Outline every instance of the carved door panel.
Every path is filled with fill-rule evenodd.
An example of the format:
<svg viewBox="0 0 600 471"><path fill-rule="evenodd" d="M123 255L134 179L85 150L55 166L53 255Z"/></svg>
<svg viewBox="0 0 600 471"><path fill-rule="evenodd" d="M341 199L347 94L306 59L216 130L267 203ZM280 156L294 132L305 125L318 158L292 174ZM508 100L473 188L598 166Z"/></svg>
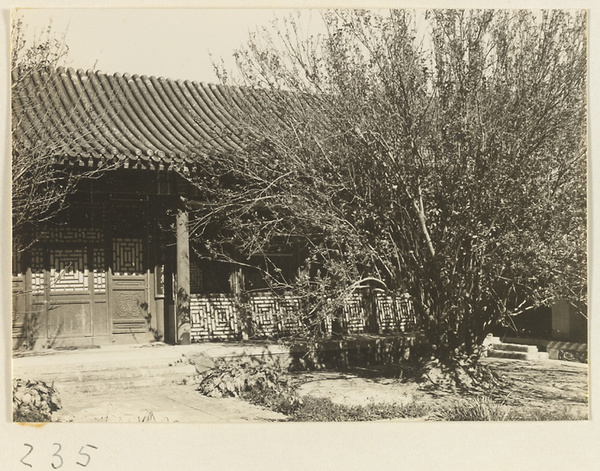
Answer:
<svg viewBox="0 0 600 471"><path fill-rule="evenodd" d="M113 240L113 266L111 288L111 303L113 334L132 333L142 333L147 332L147 277L143 269L143 242L141 238L119 238Z"/></svg>

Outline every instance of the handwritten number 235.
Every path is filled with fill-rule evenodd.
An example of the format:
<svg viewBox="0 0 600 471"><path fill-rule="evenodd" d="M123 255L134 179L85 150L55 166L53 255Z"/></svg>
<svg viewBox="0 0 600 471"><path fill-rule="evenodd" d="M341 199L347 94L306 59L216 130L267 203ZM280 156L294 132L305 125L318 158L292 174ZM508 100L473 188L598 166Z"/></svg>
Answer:
<svg viewBox="0 0 600 471"><path fill-rule="evenodd" d="M60 453L62 448L61 444L57 443L52 444L56 449L52 456L52 460L51 465L53 469L58 469L62 467L64 463L64 460ZM82 457L83 462L77 461L76 464L83 467L87 467L91 460L91 456L83 451L88 447L93 449L97 449L97 447L93 445L87 444L81 447L78 454ZM25 443L24 446L28 448L27 453L20 459L21 463L28 467L32 467L34 466L26 461L27 457L31 454L34 448L31 444Z"/></svg>

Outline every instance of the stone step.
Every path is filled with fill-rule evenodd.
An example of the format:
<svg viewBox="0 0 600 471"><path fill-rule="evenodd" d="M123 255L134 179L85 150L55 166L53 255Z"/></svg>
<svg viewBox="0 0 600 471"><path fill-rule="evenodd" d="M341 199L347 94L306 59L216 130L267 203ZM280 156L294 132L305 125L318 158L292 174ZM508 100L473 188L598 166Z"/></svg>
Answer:
<svg viewBox="0 0 600 471"><path fill-rule="evenodd" d="M55 382L56 383L78 383L103 380L103 381L120 380L133 380L137 378L168 377L179 377L183 378L195 374L196 370L193 365L188 363L184 364L176 364L172 366L136 366L116 368L98 368L79 371L70 369L59 373L53 372L30 371L24 372L14 371L15 378L34 379L45 381L47 383Z"/></svg>
<svg viewBox="0 0 600 471"><path fill-rule="evenodd" d="M496 351L509 351L514 352L533 353L537 353L538 349L536 346L530 345L515 344L505 343L499 343L497 344L491 344L490 349Z"/></svg>
<svg viewBox="0 0 600 471"><path fill-rule="evenodd" d="M15 366L32 371L41 371L49 369L56 369L57 365L60 365L61 370L69 370L90 371L109 368L112 369L118 369L134 367L143 367L166 366L187 362L186 356L180 354L178 355L132 355L127 352L127 356L116 357L112 355L97 354L93 356L89 355L79 357L73 356L54 355L45 357L41 360L34 357L24 358L19 358L14 362Z"/></svg>
<svg viewBox="0 0 600 471"><path fill-rule="evenodd" d="M140 390L144 390L150 388L160 386L183 384L189 384L193 381L193 377L189 376L185 377L148 377L131 379L114 379L109 381L103 380L93 380L81 382L57 382L53 385L59 393L72 394L93 394L114 391L116 392Z"/></svg>
<svg viewBox="0 0 600 471"><path fill-rule="evenodd" d="M501 350L497 350L493 349L488 351L488 357L497 358L515 359L522 360L540 360L539 352L527 352L519 351Z"/></svg>
<svg viewBox="0 0 600 471"><path fill-rule="evenodd" d="M111 371L118 372L131 369L141 369L166 368L189 363L188 359L182 355L156 356L137 356L116 358L111 355L96 354L98 355L79 358L75 356L53 356L44 358L35 362L36 358L20 358L12 363L15 377L22 372L26 372L31 377L51 373L56 374L84 374L102 371Z"/></svg>

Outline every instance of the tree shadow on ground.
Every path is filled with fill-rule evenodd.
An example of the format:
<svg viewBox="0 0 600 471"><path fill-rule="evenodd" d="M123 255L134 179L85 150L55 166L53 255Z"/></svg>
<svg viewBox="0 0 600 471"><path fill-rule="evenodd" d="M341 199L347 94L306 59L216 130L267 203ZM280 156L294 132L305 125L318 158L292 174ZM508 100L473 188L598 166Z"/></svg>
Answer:
<svg viewBox="0 0 600 471"><path fill-rule="evenodd" d="M471 390L439 388L421 383L418 396L422 399L428 398L437 401L452 401L458 398L480 397L485 396L497 403L509 406L523 406L555 408L564 407L580 410L585 415L588 402L588 372L585 367L555 361L533 362L510 360L483 359L481 363L497 374L501 380L500 384L483 389L475 388ZM367 379L369 383L384 384L399 384L414 385L419 382L419 366L411 363L392 365L358 366L341 369L300 373L302 380L311 381L330 379L342 380L352 377Z"/></svg>

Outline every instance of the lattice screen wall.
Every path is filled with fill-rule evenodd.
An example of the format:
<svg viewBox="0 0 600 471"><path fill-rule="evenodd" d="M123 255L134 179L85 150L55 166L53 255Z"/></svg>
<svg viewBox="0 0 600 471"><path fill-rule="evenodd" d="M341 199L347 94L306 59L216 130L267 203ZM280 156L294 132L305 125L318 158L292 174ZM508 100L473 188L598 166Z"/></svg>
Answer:
<svg viewBox="0 0 600 471"><path fill-rule="evenodd" d="M273 336L279 334L289 334L298 331L300 324L299 316L301 311L301 302L299 298L290 296L284 297L278 297L267 295L259 295L251 298L250 303L250 307L253 329L258 336Z"/></svg>
<svg viewBox="0 0 600 471"><path fill-rule="evenodd" d="M285 296L281 298L278 298L279 315L277 321L277 329L279 333L287 334L296 332L301 325L302 306L301 299L297 297Z"/></svg>

